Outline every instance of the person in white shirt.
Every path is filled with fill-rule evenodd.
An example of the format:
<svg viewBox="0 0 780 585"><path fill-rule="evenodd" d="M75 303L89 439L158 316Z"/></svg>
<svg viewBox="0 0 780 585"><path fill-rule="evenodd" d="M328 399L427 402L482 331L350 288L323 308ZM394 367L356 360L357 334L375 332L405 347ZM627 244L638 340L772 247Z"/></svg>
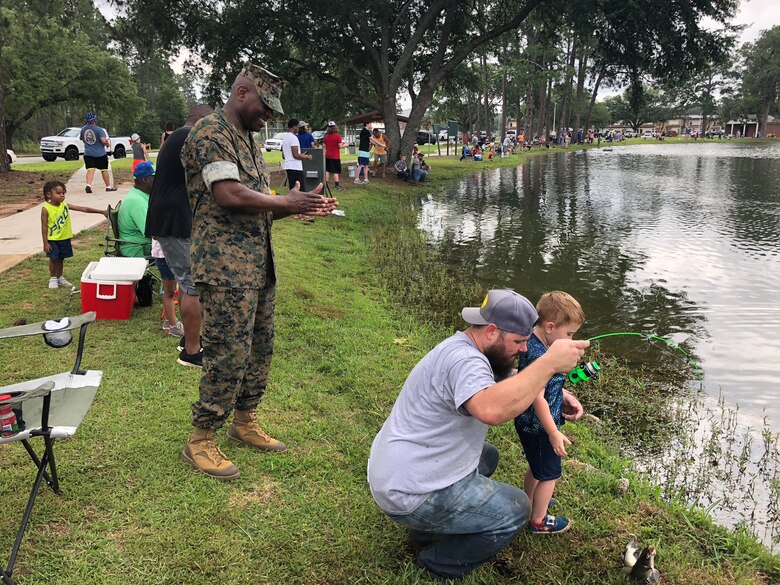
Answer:
<svg viewBox="0 0 780 585"><path fill-rule="evenodd" d="M303 160L311 160L313 155L301 152L300 145L297 134L299 130L299 120L291 118L288 122L288 131L284 136L282 143L282 152L283 160L282 165L286 172L289 189L292 190L296 188L296 182L300 183L296 189L301 190L305 188L305 176L303 170Z"/></svg>

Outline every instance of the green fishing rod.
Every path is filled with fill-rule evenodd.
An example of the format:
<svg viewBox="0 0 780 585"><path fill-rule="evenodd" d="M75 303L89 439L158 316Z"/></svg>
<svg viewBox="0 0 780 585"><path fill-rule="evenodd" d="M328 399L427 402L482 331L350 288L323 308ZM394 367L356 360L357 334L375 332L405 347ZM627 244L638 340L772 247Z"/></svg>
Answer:
<svg viewBox="0 0 780 585"><path fill-rule="evenodd" d="M687 359L693 368L697 375L699 382L703 382L703 375L699 366L685 350L677 344L665 338L653 334L637 332L613 332L595 336L587 339L587 341L592 342L607 338L622 336L630 336L643 338L648 341L653 340L657 340L682 353ZM595 361L583 363L569 373L568 378L572 384L592 379L597 380L600 374L601 366Z"/></svg>

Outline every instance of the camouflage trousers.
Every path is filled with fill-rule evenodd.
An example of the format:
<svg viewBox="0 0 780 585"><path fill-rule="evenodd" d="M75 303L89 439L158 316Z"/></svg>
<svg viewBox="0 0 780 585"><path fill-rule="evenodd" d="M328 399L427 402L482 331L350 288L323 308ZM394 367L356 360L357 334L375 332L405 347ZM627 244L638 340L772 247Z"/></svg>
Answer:
<svg viewBox="0 0 780 585"><path fill-rule="evenodd" d="M254 410L260 402L266 388L273 352L274 324L275 281L271 281L264 289L244 289L224 288L199 285L202 314L203 367L199 390L199 400L192 406L192 422L194 426L216 430L222 426L234 408L240 410Z"/></svg>

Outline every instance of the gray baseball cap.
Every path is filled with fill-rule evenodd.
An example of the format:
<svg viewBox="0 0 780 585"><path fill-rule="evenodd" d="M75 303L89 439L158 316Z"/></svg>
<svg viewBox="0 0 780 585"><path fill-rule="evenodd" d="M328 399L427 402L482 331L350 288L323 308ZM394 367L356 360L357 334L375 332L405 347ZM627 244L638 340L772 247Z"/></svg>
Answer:
<svg viewBox="0 0 780 585"><path fill-rule="evenodd" d="M481 307L467 307L462 310L462 318L468 323L474 325L483 325L494 324L501 330L521 335L530 335L539 317L535 307L527 298L509 289L494 289L489 291L485 297Z"/></svg>

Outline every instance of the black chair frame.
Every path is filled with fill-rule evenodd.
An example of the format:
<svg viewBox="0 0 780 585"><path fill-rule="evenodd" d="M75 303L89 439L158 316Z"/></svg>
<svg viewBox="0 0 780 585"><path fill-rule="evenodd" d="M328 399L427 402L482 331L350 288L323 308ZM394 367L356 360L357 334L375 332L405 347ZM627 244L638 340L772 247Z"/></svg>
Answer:
<svg viewBox="0 0 780 585"><path fill-rule="evenodd" d="M27 438L20 441L38 470L27 502L9 559L5 568L0 567L0 577L4 585L15 585L12 575L18 554L41 485L44 480L56 495L62 495L60 488L54 452L54 439L51 435L53 429L49 424L52 384L46 389L43 385L39 390L47 391L43 397L43 406L40 429L30 431L30 437L42 437L44 445L42 456L38 456ZM63 330L79 329L79 335L77 353L71 374L82 375L86 373L81 368L87 326L95 320L95 313L91 312L84 315L70 318L70 325ZM43 328L42 322L0 330L0 340L48 333Z"/></svg>

